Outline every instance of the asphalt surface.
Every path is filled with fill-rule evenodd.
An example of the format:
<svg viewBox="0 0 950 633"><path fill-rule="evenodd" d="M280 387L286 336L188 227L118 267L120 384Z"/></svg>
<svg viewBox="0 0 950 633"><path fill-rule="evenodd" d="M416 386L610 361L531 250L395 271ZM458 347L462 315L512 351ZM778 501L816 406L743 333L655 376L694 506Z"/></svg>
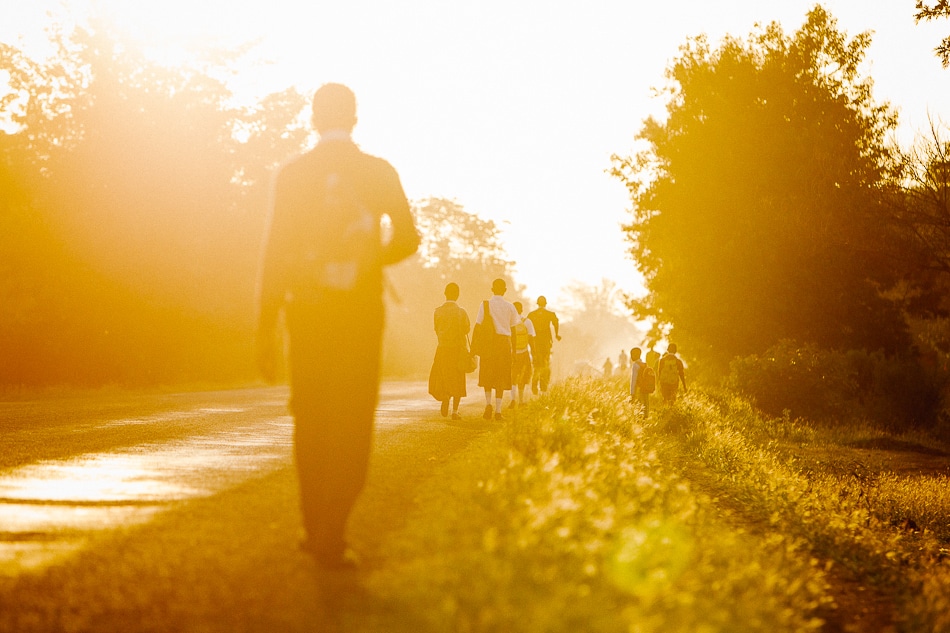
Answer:
<svg viewBox="0 0 950 633"><path fill-rule="evenodd" d="M286 410L287 388L148 395L99 394L0 404L0 631L331 630L325 626L310 626L318 617L311 594L324 592L319 583L311 587L311 562L296 549L295 485L292 460L292 421ZM369 484L350 524L357 545L364 551L370 568L385 566L385 535L398 529L412 508L414 488L486 427L479 421L456 423L441 418L423 383L384 383L377 413L376 439ZM334 614L350 623L338 630L378 630L378 617L367 619L368 604L364 599ZM475 421L482 406L469 396L462 412ZM279 587L290 577L300 597Z"/></svg>

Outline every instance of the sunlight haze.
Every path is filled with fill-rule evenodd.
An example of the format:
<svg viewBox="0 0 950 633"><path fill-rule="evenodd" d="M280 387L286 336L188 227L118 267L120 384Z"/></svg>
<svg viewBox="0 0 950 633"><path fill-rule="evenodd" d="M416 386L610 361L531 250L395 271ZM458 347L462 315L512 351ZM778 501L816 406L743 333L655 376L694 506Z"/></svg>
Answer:
<svg viewBox="0 0 950 633"><path fill-rule="evenodd" d="M254 42L229 81L238 99L249 102L292 85L307 93L329 80L350 84L360 101L360 121L354 136L366 151L388 158L399 171L411 200L434 196L455 199L467 210L499 223L518 276L530 294L554 297L573 280L594 285L607 278L630 292L639 289L636 269L628 257L620 225L626 221L627 196L622 184L606 174L612 154L631 155L643 118L663 114L664 101L651 95L663 84L663 71L688 37L706 33L714 44L726 33L745 38L757 23L780 22L787 34L797 29L814 3L804 0L770 3L748 0L715 3L701 2L668 3L596 2L570 6L539 2L485 2L448 5L434 0L409 3L356 2L303 5L297 1L229 2L88 0L71 2L0 0L4 19L0 27L0 40L36 49L49 19L66 23L94 12L105 16L164 64L186 63L217 47L232 48ZM906 143L950 102L950 70L942 69L932 50L950 29L947 22L914 24L914 2L835 0L822 3L851 37L867 29L874 32L867 62L877 101L889 101L900 110L901 141Z"/></svg>

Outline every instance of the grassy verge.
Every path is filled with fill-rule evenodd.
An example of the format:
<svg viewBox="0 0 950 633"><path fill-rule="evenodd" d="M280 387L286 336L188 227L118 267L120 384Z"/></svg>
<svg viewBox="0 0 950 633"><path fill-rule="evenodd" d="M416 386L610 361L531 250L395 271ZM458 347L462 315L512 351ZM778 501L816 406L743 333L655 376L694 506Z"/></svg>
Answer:
<svg viewBox="0 0 950 633"><path fill-rule="evenodd" d="M713 494L742 509L766 533L797 539L844 578L887 604L878 610L878 621L867 623L867 630L882 630L888 622L899 631L950 631L950 568L947 564L950 508L950 490L946 473L897 472L869 467L874 457L858 455L848 447L885 437L871 426L822 430L799 421L765 418L756 414L745 402L732 397L695 394L678 407L659 416L658 430L668 437L666 456ZM921 446L921 438L889 438L892 445ZM820 449L821 461L808 463L802 457Z"/></svg>
<svg viewBox="0 0 950 633"><path fill-rule="evenodd" d="M432 631L730 631L808 631L822 628L821 612L831 601L825 574L809 550L808 541L797 532L753 533L726 522L711 496L698 493L668 456L678 451L668 432L669 414L643 421L613 384L595 382L567 382L518 413L505 427L476 441L424 488L419 508L391 544L389 564L370 579L373 592L415 609L416 620Z"/></svg>

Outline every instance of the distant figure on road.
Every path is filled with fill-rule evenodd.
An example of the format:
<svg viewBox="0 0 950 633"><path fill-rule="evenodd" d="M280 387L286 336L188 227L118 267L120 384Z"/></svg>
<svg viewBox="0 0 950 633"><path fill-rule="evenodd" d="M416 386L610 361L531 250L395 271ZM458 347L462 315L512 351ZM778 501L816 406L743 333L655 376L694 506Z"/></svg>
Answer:
<svg viewBox="0 0 950 633"><path fill-rule="evenodd" d="M610 378L613 373L613 365L610 357L607 357L603 366L603 374L604 378Z"/></svg>
<svg viewBox="0 0 950 633"><path fill-rule="evenodd" d="M527 395L527 390L532 374L532 361L529 348L532 340L536 334L532 322L523 315L523 304L519 301L513 302L518 314L518 324L512 327L512 367L513 383L511 408L525 404Z"/></svg>
<svg viewBox="0 0 950 633"><path fill-rule="evenodd" d="M285 308L289 337L290 409L295 419L294 448L306 537L301 546L324 568L339 569L356 565L344 539L347 520L366 479L379 386L381 346L384 322L382 267L400 261L415 252L420 242L398 174L388 162L362 152L350 137L357 119L355 95L346 86L330 83L315 91L311 120L320 136L317 146L284 166L277 174L259 284L258 361L264 377L274 380L277 355L276 325L280 311ZM384 244L380 224L385 215L391 221L391 238Z"/></svg>
<svg viewBox="0 0 950 633"><path fill-rule="evenodd" d="M434 310L434 328L437 335L438 343L429 377L428 390L433 397L441 402L440 413L445 418L448 414L451 399L452 420L462 419L458 410L461 397L467 396L466 385L466 375L459 363L461 355L468 350L467 336L471 327L468 313L457 304L460 290L458 285L453 282L446 285L444 292L446 302Z"/></svg>
<svg viewBox="0 0 950 633"><path fill-rule="evenodd" d="M681 359L676 356L677 350L676 344L670 342L667 351L659 361L658 366L657 373L662 397L667 404L673 404L676 400L678 392L678 387L681 381L685 392L687 389L684 365Z"/></svg>
<svg viewBox="0 0 950 633"><path fill-rule="evenodd" d="M560 341L559 328L559 322L555 313L546 308L547 302L545 296L540 296L537 300L538 308L528 314L528 319L532 321L536 333L532 350L532 356L535 368L532 378L532 392L538 395L539 387L542 394L547 391L551 376L550 359L553 345L552 332L552 326L555 340Z"/></svg>
<svg viewBox="0 0 950 633"><path fill-rule="evenodd" d="M658 362L661 356L659 352L655 351L652 346L647 351L644 359L647 365L651 367L656 371L658 370Z"/></svg>
<svg viewBox="0 0 950 633"><path fill-rule="evenodd" d="M494 335L490 340L488 352L480 357L478 385L484 388L486 405L483 417L487 419L503 420L501 411L504 392L512 389L512 352L511 341L512 327L519 323L518 313L514 305L503 298L507 289L505 280L498 278L492 282L492 298L480 304L475 323L480 324L484 321L486 304L494 326ZM493 389L495 396L493 407L492 396Z"/></svg>

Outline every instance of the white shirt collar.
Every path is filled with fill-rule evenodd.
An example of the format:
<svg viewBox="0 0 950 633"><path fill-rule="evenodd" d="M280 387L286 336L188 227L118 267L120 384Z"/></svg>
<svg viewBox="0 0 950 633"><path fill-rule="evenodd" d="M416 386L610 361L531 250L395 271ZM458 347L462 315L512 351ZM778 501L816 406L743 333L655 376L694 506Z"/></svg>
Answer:
<svg viewBox="0 0 950 633"><path fill-rule="evenodd" d="M343 129L331 129L320 134L320 142L331 141L347 141L352 142L352 135L350 131Z"/></svg>

